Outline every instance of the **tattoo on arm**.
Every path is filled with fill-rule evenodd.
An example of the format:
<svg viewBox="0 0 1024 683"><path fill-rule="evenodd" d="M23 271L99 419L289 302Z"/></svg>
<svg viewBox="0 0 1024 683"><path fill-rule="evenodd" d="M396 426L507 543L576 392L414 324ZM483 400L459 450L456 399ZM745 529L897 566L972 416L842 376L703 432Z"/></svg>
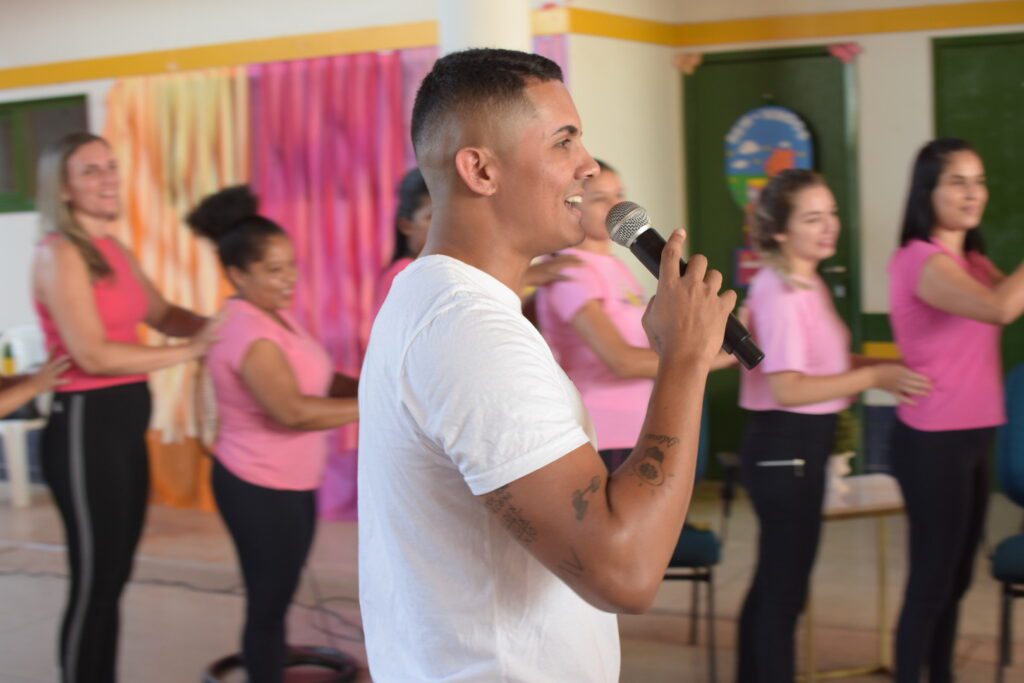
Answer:
<svg viewBox="0 0 1024 683"><path fill-rule="evenodd" d="M587 488L574 491L572 495L572 503L576 513L576 520L582 520L586 513L590 502L584 497L589 493L595 493L600 489L600 476L594 476Z"/></svg>
<svg viewBox="0 0 1024 683"><path fill-rule="evenodd" d="M664 463L665 455L663 451L656 447L649 447L645 451L642 457L632 464L632 473L636 476L644 483L656 487L660 486L665 482Z"/></svg>
<svg viewBox="0 0 1024 683"><path fill-rule="evenodd" d="M668 448L677 445L680 440L676 437L660 434L646 433L643 438L649 440L657 444L663 445Z"/></svg>
<svg viewBox="0 0 1024 683"><path fill-rule="evenodd" d="M507 531L518 541L525 546L531 545L537 539L537 530L528 520L523 517L521 509L511 503L512 497L506 485L485 496L485 506L493 513L499 515Z"/></svg>
<svg viewBox="0 0 1024 683"><path fill-rule="evenodd" d="M560 573L569 577L577 579L581 577L584 572L584 568L574 548L570 547L571 559L565 559L560 562L557 568Z"/></svg>

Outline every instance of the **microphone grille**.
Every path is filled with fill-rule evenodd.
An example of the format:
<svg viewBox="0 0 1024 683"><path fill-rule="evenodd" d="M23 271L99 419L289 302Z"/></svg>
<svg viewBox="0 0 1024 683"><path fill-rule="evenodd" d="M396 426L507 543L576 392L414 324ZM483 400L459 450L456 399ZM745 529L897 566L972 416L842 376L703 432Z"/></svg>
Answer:
<svg viewBox="0 0 1024 683"><path fill-rule="evenodd" d="M641 206L629 201L623 201L612 207L606 218L606 227L612 240L618 244L628 248L639 231L651 224L647 213Z"/></svg>

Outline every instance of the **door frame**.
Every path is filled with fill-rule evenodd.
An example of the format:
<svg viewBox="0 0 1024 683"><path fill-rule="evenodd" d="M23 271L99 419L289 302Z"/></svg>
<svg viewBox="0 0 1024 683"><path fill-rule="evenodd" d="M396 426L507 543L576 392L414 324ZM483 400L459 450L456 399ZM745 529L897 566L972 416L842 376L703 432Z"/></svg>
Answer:
<svg viewBox="0 0 1024 683"><path fill-rule="evenodd" d="M860 351L863 334L860 227L859 163L857 129L857 96L855 62L841 64L844 96L844 116L842 135L850 169L844 189L849 205L845 207L848 218L841 228L849 234L849 281L851 349ZM698 195L696 183L696 147L697 134L695 117L688 116L686 102L693 102L696 96L692 76L683 75L683 94L682 113L684 121L684 136L685 190L687 201L687 225L696 226L696 199ZM830 54L828 47L823 45L791 48L774 48L708 53L704 54L698 70L709 64L721 64L825 56L837 59Z"/></svg>

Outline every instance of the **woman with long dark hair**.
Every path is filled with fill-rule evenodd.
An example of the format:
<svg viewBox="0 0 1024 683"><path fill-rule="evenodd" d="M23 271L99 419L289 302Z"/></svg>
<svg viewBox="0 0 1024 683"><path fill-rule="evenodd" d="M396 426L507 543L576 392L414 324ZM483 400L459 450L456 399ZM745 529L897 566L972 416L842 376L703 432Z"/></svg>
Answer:
<svg viewBox="0 0 1024 683"><path fill-rule="evenodd" d="M238 295L226 301L227 318L205 364L213 385L219 423L214 449L213 489L218 508L234 541L246 588L246 612L241 654L251 683L281 683L286 659L285 618L313 540L315 529L315 492L321 481L327 456L326 431L357 420L356 381L336 373L328 353L304 330L290 312L298 276L292 242L279 225L258 213L257 201L246 186L225 189L204 199L187 219L195 232L215 242L222 266Z"/></svg>
<svg viewBox="0 0 1024 683"><path fill-rule="evenodd" d="M946 138L932 141L919 150L913 169L899 248L890 262L890 314L895 340L908 366L932 379L934 391L914 404L899 406L890 449L892 470L901 485L909 521L909 574L897 631L896 680L916 683L927 667L931 683L951 682L959 603L970 584L974 562L983 529L988 497L988 456L995 427L1005 422L1000 345L1001 329L1024 313L1024 263L1006 278L984 255L980 226L988 198L983 160L964 140Z"/></svg>
<svg viewBox="0 0 1024 683"><path fill-rule="evenodd" d="M764 264L751 283L745 306L749 309L752 333L766 355L761 365L741 375L740 406L749 411L741 452L741 476L753 503L759 524L757 566L739 618L738 679L741 683L792 683L795 675L794 637L797 618L803 609L820 536L826 465L834 443L837 414L849 406L854 396L869 388L882 388L910 402L928 391L927 379L899 364L873 362L850 354L850 333L836 311L829 290L817 271L821 262L835 254L840 228L836 201L821 175L805 170L787 170L774 177L761 193L753 223L754 238Z"/></svg>
<svg viewBox="0 0 1024 683"><path fill-rule="evenodd" d="M142 272L129 250L109 232L121 213L119 173L116 160L106 140L91 134L78 132L62 139L43 152L39 162L37 204L44 232L33 259L32 285L35 304L51 358L68 355L72 362L56 392L41 446L43 473L59 509L66 533L70 568L70 591L60 634L59 659L63 683L110 683L115 680L120 596L132 570L134 554L143 526L149 489L148 453L145 437L151 410L146 373L203 356L215 333L208 319L166 302ZM185 344L154 347L141 345L136 328L143 323L168 336L188 338Z"/></svg>
<svg viewBox="0 0 1024 683"><path fill-rule="evenodd" d="M417 168L412 168L405 175L399 185L397 194L398 204L396 208L394 247L391 262L379 278L374 309L375 312L379 310L390 289L394 278L415 260L424 246L432 215L431 199L421 171Z"/></svg>

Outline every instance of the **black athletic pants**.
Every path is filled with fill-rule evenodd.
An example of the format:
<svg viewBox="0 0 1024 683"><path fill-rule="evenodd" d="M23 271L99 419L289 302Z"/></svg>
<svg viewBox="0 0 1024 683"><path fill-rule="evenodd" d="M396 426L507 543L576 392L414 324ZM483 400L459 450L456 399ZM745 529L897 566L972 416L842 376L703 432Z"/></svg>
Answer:
<svg viewBox="0 0 1024 683"><path fill-rule="evenodd" d="M143 526L149 489L148 457L145 436L150 414L150 396L146 382L101 389L55 394L51 415L42 436L41 454L43 474L57 504L65 529L70 569L70 589L59 639L59 659L62 683L113 683L116 679L116 668L120 597L132 571L133 559Z"/></svg>
<svg viewBox="0 0 1024 683"><path fill-rule="evenodd" d="M795 673L795 634L796 622L805 605L810 577L820 537L826 466L834 441L836 415L810 415L781 411L749 412L741 453L741 477L753 503L759 522L757 567L740 616L737 680L743 683L792 683ZM802 460L802 465L787 461Z"/></svg>
<svg viewBox="0 0 1024 683"><path fill-rule="evenodd" d="M315 491L278 490L255 485L242 480L217 461L214 466L212 478L216 502L235 544L246 588L247 602L242 644L242 654L250 683L282 683L287 653L285 626L287 611L297 589L301 573L311 546L315 530Z"/></svg>
<svg viewBox="0 0 1024 683"><path fill-rule="evenodd" d="M953 680L952 665L960 601L970 584L975 560L984 525L988 496L989 467L988 456L994 433L993 428L931 432L919 431L897 421L892 434L890 454L892 470L902 489L909 525L909 572L904 601L898 624L896 644L896 681L908 683L918 683L922 672L928 668L930 683L947 683Z"/></svg>

